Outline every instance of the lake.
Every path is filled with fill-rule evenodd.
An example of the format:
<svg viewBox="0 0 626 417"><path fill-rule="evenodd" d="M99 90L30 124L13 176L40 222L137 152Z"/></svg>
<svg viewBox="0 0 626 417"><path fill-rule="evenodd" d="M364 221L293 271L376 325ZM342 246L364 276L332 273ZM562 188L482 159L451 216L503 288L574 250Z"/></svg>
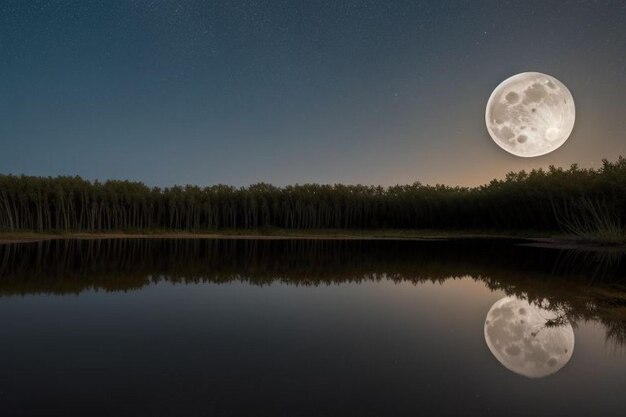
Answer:
<svg viewBox="0 0 626 417"><path fill-rule="evenodd" d="M621 252L589 252L536 247L512 240L260 240L112 239L108 240L68 240L0 245L0 415L6 416L436 416L485 415L542 416L626 416L626 266Z"/></svg>

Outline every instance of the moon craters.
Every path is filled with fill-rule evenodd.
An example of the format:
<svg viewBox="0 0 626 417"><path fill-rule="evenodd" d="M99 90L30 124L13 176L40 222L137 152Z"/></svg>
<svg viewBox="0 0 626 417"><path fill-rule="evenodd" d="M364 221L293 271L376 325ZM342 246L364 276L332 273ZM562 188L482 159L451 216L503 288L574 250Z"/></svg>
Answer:
<svg viewBox="0 0 626 417"><path fill-rule="evenodd" d="M514 104L518 102L519 100L519 94L515 92L509 92L505 97L508 104Z"/></svg>
<svg viewBox="0 0 626 417"><path fill-rule="evenodd" d="M553 141L557 139L559 134L559 129L554 127L551 127L547 129L546 133L546 137L549 141Z"/></svg>
<svg viewBox="0 0 626 417"><path fill-rule="evenodd" d="M568 89L555 78L545 74L532 72L518 74L509 78L496 87L489 99L485 115L487 129L496 144L508 152L518 156L527 157L539 156L553 151L562 145L568 138L573 128L575 117L575 110L574 101Z"/></svg>
<svg viewBox="0 0 626 417"><path fill-rule="evenodd" d="M500 129L499 136L503 139L509 139L513 137L515 135L511 128L507 126L505 126Z"/></svg>
<svg viewBox="0 0 626 417"><path fill-rule="evenodd" d="M486 317L484 330L485 340L491 352L500 363L513 372L527 377L536 378L548 376L558 371L571 359L574 346L574 334L571 324L565 322L557 326L548 324L558 317L557 313L516 297L504 297L493 304Z"/></svg>
<svg viewBox="0 0 626 417"><path fill-rule="evenodd" d="M524 95L523 104L537 103L547 96L548 93L544 86L538 83L534 83L529 87L524 90Z"/></svg>

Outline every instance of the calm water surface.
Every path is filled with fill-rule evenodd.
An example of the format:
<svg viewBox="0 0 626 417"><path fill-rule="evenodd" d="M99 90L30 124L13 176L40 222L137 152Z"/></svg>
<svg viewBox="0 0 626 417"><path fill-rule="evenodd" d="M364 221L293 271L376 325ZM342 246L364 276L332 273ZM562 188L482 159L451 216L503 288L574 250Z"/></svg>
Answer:
<svg viewBox="0 0 626 417"><path fill-rule="evenodd" d="M530 247L507 241L399 241L101 240L0 245L0 416L100 416L390 416L417 415L626 416L626 273L620 253L597 254Z"/></svg>

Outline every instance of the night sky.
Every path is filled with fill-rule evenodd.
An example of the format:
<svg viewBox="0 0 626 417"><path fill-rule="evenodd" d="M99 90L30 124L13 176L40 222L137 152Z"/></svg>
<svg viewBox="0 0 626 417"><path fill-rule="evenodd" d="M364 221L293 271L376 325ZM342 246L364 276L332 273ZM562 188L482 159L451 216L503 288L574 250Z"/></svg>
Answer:
<svg viewBox="0 0 626 417"><path fill-rule="evenodd" d="M618 1L365 1L268 0L264 1L144 0L69 1L1 0L0 5L0 174L79 175L89 179L131 179L154 185L225 183L239 186L263 181L281 185L307 182L380 184L413 183L478 185L511 171L557 165L599 166L601 158L614 160L626 150L626 0ZM570 89L576 102L577 122L566 145L549 155L527 159L505 153L490 138L485 127L485 105L493 89L505 78L523 71L539 71L555 76Z"/></svg>

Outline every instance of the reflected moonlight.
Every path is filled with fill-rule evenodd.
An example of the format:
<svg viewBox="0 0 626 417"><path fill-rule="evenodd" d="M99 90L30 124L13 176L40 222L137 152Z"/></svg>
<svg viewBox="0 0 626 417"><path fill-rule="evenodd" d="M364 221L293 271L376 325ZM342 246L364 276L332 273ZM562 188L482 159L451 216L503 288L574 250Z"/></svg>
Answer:
<svg viewBox="0 0 626 417"><path fill-rule="evenodd" d="M490 350L497 360L508 369L518 374L531 378L540 378L553 374L562 368L571 358L574 347L574 333L571 325L567 322L552 326L548 326L549 320L555 320L558 316L553 312L529 303L525 300L514 297L505 297L496 302L488 312L484 328L485 340Z"/></svg>
<svg viewBox="0 0 626 417"><path fill-rule="evenodd" d="M543 155L551 152L563 145L572 132L575 120L575 106L573 98L567 87L555 78L549 75L536 72L526 72L518 74L507 79L497 86L491 95L487 105L485 118L487 130L494 141L503 149L512 154L522 157L533 157Z"/></svg>

